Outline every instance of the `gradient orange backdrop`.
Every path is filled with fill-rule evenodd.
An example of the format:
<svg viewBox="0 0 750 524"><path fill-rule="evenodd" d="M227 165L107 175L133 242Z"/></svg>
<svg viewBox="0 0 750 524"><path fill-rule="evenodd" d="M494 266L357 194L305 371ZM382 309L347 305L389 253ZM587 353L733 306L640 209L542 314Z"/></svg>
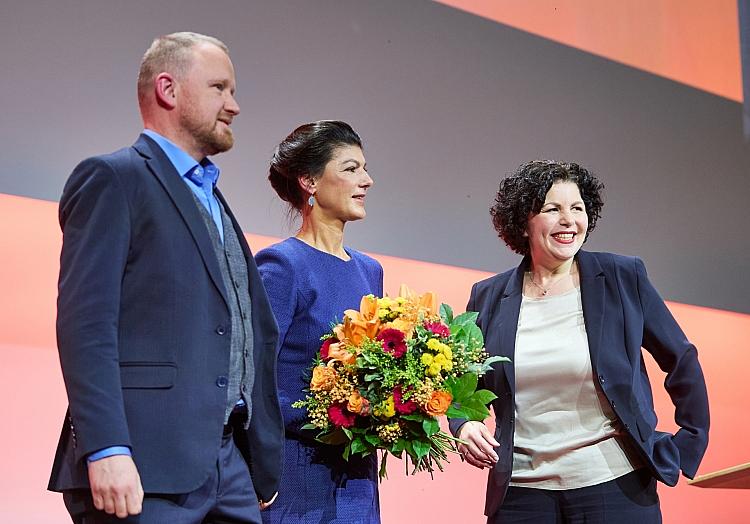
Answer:
<svg viewBox="0 0 750 524"><path fill-rule="evenodd" d="M54 203L0 194L0 349L4 361L0 373L0 403L4 427L0 435L3 471L0 481L2 500L2 521L27 524L65 522L67 518L60 496L44 491L67 401L58 365L54 332L56 281L61 240ZM711 443L700 472L714 470L750 460L750 452L745 444L750 428L745 401L750 395L750 382L746 377L749 360L746 341L750 338L750 316L694 306L670 303L670 308L698 349L708 382L712 411ZM406 523L414 521L484 523L482 515L486 474L454 459L445 472L431 480L427 475L405 477L401 461L390 459L388 480L381 485L381 504L384 523ZM747 491L702 489L685 485L684 479L676 489L659 488L666 523L746 523ZM417 290L436 290L444 301L462 311L472 283L489 275L482 272L373 254L385 266L386 290L394 295L402 281ZM661 428L673 429L671 404L661 388L661 371L649 360ZM247 234L251 246L256 251L276 239ZM484 248L504 249L499 245Z"/></svg>
<svg viewBox="0 0 750 524"><path fill-rule="evenodd" d="M737 0L521 0L437 0L444 4L619 62L737 101L742 101L742 87Z"/></svg>

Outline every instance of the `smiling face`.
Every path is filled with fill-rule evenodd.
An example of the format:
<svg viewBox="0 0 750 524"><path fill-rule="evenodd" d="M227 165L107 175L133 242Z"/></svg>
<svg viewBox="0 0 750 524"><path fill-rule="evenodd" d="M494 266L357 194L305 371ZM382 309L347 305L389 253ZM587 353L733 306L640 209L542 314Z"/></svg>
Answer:
<svg viewBox="0 0 750 524"><path fill-rule="evenodd" d="M239 114L240 109L234 98L235 86L235 76L232 62L224 51L212 44L202 43L194 47L191 65L183 78L177 81L179 92L179 123L188 144L188 153L198 160L230 149L235 141L230 126L234 117Z"/></svg>
<svg viewBox="0 0 750 524"><path fill-rule="evenodd" d="M529 242L530 253L534 264L539 264L549 268L553 268L572 259L580 249L585 239L588 226L588 216L578 186L572 182L554 182L546 196L545 201L539 213L530 217L527 224L526 232Z"/></svg>
<svg viewBox="0 0 750 524"><path fill-rule="evenodd" d="M343 222L361 219L366 216L365 207L365 195L374 182L367 172L365 159L361 147L350 145L343 145L335 149L331 159L326 165L321 176L314 181L312 188L316 202L311 211L323 219Z"/></svg>

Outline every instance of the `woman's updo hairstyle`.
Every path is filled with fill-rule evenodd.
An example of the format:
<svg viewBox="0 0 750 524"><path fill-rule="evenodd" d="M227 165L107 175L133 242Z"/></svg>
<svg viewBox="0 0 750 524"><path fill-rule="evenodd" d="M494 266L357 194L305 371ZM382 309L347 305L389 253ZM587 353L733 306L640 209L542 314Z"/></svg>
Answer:
<svg viewBox="0 0 750 524"><path fill-rule="evenodd" d="M293 210L302 211L308 196L298 182L300 177L309 177L315 179L321 176L327 163L331 160L336 149L342 146L357 146L362 149L361 137L344 121L322 120L300 126L285 138L277 147L270 162L269 174L268 178L273 188L281 199L288 203Z"/></svg>

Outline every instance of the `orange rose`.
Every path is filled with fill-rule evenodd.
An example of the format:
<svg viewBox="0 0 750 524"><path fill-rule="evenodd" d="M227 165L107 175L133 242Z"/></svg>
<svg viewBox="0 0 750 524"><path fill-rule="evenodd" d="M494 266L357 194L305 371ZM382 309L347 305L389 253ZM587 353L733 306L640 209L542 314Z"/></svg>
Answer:
<svg viewBox="0 0 750 524"><path fill-rule="evenodd" d="M347 350L345 346L341 343L332 343L328 348L328 359L332 361L339 361L345 364L354 364L356 361L356 355Z"/></svg>
<svg viewBox="0 0 750 524"><path fill-rule="evenodd" d="M350 395L347 406L347 410L353 413L358 414L365 416L370 413L370 404L368 400L360 395L359 391L355 391Z"/></svg>
<svg viewBox="0 0 750 524"><path fill-rule="evenodd" d="M318 366L313 369L313 373L309 388L314 391L330 391L335 385L337 378L336 370L331 367L325 366Z"/></svg>
<svg viewBox="0 0 750 524"><path fill-rule="evenodd" d="M432 416L439 416L445 414L452 402L452 395L446 391L434 391L431 397L425 405L423 406L426 413Z"/></svg>

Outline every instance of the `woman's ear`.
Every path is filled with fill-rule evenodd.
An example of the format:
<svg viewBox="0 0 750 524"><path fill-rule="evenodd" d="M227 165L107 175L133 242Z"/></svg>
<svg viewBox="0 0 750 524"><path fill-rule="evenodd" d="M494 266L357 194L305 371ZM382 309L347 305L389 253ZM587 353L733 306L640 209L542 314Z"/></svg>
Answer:
<svg viewBox="0 0 750 524"><path fill-rule="evenodd" d="M300 186L306 193L310 195L314 195L316 190L316 179L308 175L302 175L298 177L298 182Z"/></svg>

